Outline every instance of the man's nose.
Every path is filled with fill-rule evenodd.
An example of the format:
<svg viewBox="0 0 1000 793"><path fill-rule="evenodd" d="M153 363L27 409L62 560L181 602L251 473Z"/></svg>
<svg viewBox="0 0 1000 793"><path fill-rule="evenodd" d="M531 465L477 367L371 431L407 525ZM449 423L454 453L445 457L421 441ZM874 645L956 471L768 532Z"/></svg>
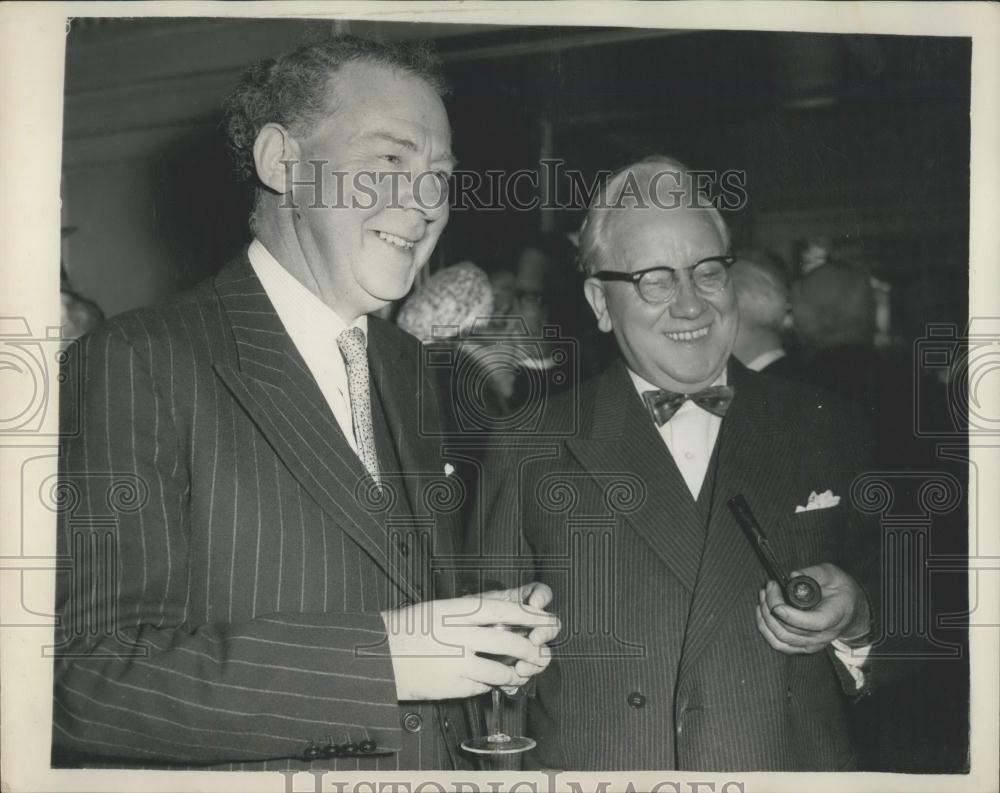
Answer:
<svg viewBox="0 0 1000 793"><path fill-rule="evenodd" d="M677 293L669 307L670 315L675 318L692 319L697 317L706 309L706 302L704 298L697 290L689 273L684 271L678 275Z"/></svg>
<svg viewBox="0 0 1000 793"><path fill-rule="evenodd" d="M400 180L400 191L399 202L403 208L417 211L429 222L435 221L448 211L448 200L446 187L438 175L430 171L422 171L414 174L409 174L404 178Z"/></svg>

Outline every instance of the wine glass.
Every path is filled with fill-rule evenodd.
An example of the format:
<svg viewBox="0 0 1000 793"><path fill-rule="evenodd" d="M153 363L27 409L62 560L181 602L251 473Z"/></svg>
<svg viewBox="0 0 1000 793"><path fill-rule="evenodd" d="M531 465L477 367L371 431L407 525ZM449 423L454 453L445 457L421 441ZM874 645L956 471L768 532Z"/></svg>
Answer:
<svg viewBox="0 0 1000 793"><path fill-rule="evenodd" d="M462 742L462 748L472 753L494 755L519 753L535 748L537 742L529 737L508 735L503 728L503 716L502 687L496 686L491 689L492 708L491 715L491 726L488 735L468 739ZM482 657L497 661L509 666L514 665L518 659L512 656L481 653ZM525 637L532 628L506 624L494 624L495 628L518 633Z"/></svg>

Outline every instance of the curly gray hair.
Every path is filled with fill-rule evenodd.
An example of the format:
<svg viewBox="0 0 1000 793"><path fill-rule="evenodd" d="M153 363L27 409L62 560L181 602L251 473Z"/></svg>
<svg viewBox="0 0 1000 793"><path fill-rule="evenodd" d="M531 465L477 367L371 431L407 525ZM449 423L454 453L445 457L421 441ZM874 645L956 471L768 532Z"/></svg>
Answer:
<svg viewBox="0 0 1000 793"><path fill-rule="evenodd" d="M330 114L336 107L336 85L330 78L344 65L357 61L383 65L424 79L440 97L448 94L439 59L431 44L406 45L376 42L350 35L344 35L301 46L293 51L260 61L246 70L232 93L224 102L224 127L237 178L257 188L253 148L259 131L268 123L281 124L294 135L305 134L319 121Z"/></svg>

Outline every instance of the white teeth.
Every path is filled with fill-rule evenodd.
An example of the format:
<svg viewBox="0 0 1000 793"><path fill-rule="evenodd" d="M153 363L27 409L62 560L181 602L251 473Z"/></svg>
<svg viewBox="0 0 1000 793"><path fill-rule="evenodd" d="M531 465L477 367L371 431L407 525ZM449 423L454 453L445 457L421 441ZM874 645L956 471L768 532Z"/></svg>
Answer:
<svg viewBox="0 0 1000 793"><path fill-rule="evenodd" d="M383 240L403 249L409 249L413 248L415 244L399 237L382 231L377 232L377 235Z"/></svg>
<svg viewBox="0 0 1000 793"><path fill-rule="evenodd" d="M704 337L708 334L708 328L706 327L695 331L674 332L666 334L669 339L676 341L689 341Z"/></svg>

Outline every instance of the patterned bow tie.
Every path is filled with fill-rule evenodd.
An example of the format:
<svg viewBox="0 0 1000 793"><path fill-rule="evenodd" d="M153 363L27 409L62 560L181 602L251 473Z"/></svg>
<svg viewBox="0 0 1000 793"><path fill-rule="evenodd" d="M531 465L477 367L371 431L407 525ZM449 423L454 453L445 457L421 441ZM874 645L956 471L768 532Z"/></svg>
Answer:
<svg viewBox="0 0 1000 793"><path fill-rule="evenodd" d="M686 400L690 400L703 409L713 414L721 417L725 415L735 394L735 389L730 386L714 386L695 393L689 394L677 393L664 390L651 390L643 392L643 399L656 425L661 426L669 421Z"/></svg>

